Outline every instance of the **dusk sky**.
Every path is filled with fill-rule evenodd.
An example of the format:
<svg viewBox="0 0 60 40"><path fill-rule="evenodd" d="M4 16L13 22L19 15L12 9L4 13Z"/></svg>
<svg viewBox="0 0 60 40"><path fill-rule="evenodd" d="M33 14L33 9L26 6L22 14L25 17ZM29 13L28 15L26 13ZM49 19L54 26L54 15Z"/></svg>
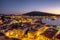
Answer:
<svg viewBox="0 0 60 40"><path fill-rule="evenodd" d="M19 14L28 12L35 11L39 11L51 13L60 14L60 0L0 0L0 13L9 14L17 14L15 13Z"/></svg>

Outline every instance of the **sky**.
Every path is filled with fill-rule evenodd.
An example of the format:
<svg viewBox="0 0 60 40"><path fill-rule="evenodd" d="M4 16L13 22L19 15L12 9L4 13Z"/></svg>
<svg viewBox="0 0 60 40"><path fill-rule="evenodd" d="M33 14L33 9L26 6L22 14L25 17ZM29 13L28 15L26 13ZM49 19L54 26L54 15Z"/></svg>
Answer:
<svg viewBox="0 0 60 40"><path fill-rule="evenodd" d="M5 14L20 14L33 11L39 11L51 13L56 14L60 14L60 0L0 0L0 13Z"/></svg>

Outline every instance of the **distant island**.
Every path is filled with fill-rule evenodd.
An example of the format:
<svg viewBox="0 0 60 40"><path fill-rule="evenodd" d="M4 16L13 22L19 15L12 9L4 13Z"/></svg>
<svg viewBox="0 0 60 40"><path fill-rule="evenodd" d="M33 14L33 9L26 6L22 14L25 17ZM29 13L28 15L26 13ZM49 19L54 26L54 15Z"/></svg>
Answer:
<svg viewBox="0 0 60 40"><path fill-rule="evenodd" d="M58 16L55 14L43 12L35 11L31 11L33 12L30 12L22 14L23 15L34 16Z"/></svg>

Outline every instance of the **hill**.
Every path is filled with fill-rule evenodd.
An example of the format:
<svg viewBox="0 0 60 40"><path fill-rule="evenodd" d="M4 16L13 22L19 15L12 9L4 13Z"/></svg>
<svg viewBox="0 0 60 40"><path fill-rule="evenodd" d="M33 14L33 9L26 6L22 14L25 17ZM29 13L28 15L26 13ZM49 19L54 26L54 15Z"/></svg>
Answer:
<svg viewBox="0 0 60 40"><path fill-rule="evenodd" d="M56 14L49 13L43 12L34 11L27 13L21 15L33 16L56 16Z"/></svg>

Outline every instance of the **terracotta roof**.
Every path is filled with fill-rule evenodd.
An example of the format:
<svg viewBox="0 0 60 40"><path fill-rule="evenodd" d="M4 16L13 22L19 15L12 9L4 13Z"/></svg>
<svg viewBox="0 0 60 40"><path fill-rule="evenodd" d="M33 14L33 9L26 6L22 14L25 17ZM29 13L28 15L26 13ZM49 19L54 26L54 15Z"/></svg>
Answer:
<svg viewBox="0 0 60 40"><path fill-rule="evenodd" d="M58 30L52 29L54 28L51 28L47 29L44 33L40 34L46 37L51 38L56 34Z"/></svg>
<svg viewBox="0 0 60 40"><path fill-rule="evenodd" d="M56 37L56 38L60 39L60 35L59 33Z"/></svg>

